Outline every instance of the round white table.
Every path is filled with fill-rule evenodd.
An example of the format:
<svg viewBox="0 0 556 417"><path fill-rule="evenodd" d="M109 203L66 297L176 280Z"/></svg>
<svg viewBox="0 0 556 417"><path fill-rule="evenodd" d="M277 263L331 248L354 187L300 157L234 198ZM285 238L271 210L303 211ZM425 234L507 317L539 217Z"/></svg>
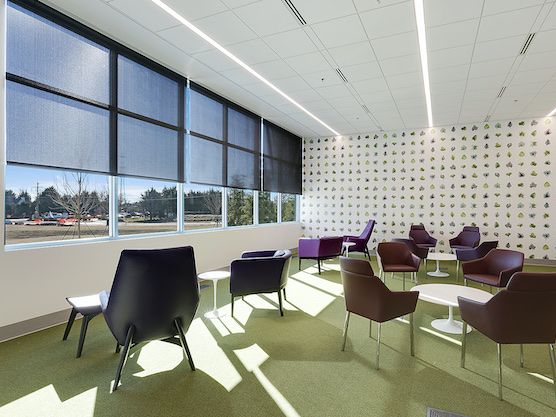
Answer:
<svg viewBox="0 0 556 417"><path fill-rule="evenodd" d="M230 277L230 272L226 271L208 271L210 272L205 272L198 275L198 280L211 280L213 283L214 300L213 303L213 310L206 313L204 316L209 319L216 319L220 317L225 316L227 314L218 311L217 306L217 284L219 280L225 279Z"/></svg>
<svg viewBox="0 0 556 417"><path fill-rule="evenodd" d="M429 252L428 257L427 255L427 260L432 260L436 261L436 271L427 272L427 275L435 277L448 277L450 274L440 271L440 261L456 261L457 259L455 254L436 252Z"/></svg>
<svg viewBox="0 0 556 417"><path fill-rule="evenodd" d="M419 291L419 299L435 304L448 306L449 310L449 314L447 319L436 319L431 322L431 326L438 330L448 333L455 334L462 334L463 322L454 320L453 312L453 308L458 306L458 302L457 297L460 296L483 303L488 301L493 295L485 291L479 289L457 285L449 284L423 284L412 287L411 291ZM468 334L472 329L469 325L467 329Z"/></svg>
<svg viewBox="0 0 556 417"><path fill-rule="evenodd" d="M345 256L348 257L349 257L349 248L354 246L357 244L354 242L342 242L343 250L345 250Z"/></svg>

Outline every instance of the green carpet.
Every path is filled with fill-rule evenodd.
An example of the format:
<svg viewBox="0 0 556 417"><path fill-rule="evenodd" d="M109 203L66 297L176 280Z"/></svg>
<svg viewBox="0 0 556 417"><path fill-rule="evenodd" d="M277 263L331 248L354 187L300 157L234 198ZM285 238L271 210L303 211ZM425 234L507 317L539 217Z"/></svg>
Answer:
<svg viewBox="0 0 556 417"><path fill-rule="evenodd" d="M556 399L551 382L551 370L547 346L525 345L525 367L520 369L518 345L503 348L504 402L497 400L497 376L496 345L475 330L469 335L466 369L459 368L460 337L428 332L432 319L447 315L447 308L420 301L415 316L415 357L409 356L409 334L407 324L396 320L383 325L380 372L374 369L376 341L368 336L368 321L352 315L346 352L340 352L345 311L337 262L327 262L320 277L309 261L303 262L303 271L299 272L294 258L288 285L285 317L279 317L275 296L250 296L236 302L236 320L228 316L220 321L207 320L202 315L212 307L212 287L204 287L198 317L186 335L198 370L192 373L178 346L161 342L151 342L134 351L124 370L120 390L110 393L118 358L114 353L115 343L101 316L95 318L90 325L82 359L74 359L80 323L75 324L68 341L62 342L63 325L0 344L0 416L298 416L392 416L425 417L427 406L453 411L472 417L490 416L519 417L556 415ZM219 305L229 313L229 295L226 283L219 284ZM428 278L420 271L419 282L454 282L453 278ZM389 279L387 283L391 289L401 289L401 279ZM525 270L542 270L536 266Z"/></svg>

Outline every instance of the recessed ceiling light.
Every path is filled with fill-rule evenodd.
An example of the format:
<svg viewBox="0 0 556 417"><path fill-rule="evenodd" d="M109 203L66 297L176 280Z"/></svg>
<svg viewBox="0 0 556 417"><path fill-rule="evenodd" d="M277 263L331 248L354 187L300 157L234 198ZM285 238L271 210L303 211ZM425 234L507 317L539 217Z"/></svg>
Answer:
<svg viewBox="0 0 556 417"><path fill-rule="evenodd" d="M423 0L414 0L414 4L416 17L421 63L423 78L425 96L426 102L429 127L433 127L432 109L431 100L429 76L427 48L426 43L426 32Z"/></svg>
<svg viewBox="0 0 556 417"><path fill-rule="evenodd" d="M221 45L166 4L159 0L150 0L156 5L173 17L197 35L207 42L259 80L304 112L316 121L329 130L335 135L341 135L339 133L284 92L257 72L243 61Z"/></svg>
<svg viewBox="0 0 556 417"><path fill-rule="evenodd" d="M546 116L549 117L554 116L556 113L556 108L555 108Z"/></svg>

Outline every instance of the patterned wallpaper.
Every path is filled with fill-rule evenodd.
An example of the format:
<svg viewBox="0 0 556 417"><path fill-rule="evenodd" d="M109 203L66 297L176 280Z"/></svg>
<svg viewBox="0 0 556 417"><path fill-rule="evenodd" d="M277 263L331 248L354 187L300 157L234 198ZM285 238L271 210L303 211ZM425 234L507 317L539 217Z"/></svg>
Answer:
<svg viewBox="0 0 556 417"><path fill-rule="evenodd" d="M374 250L378 241L407 236L411 223L421 223L439 240L438 249L449 250L448 239L456 235L464 225L479 225L483 240L500 240L500 247L523 251L528 258L556 259L556 223L552 223L555 216L556 176L553 165L556 161L555 117L464 125L425 129L363 134L346 137L305 139L303 156L304 186L301 204L301 219L306 237L359 234L368 219L373 218L377 221L370 248Z"/></svg>

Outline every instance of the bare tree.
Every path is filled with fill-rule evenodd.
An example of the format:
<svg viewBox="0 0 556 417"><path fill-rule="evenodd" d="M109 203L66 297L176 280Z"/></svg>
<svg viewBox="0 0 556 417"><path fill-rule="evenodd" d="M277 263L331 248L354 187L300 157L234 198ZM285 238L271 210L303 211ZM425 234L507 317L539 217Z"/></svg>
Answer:
<svg viewBox="0 0 556 417"><path fill-rule="evenodd" d="M211 214L215 216L217 225L219 225L221 217L220 216L222 212L222 194L211 189L209 191L204 193L203 198L205 204Z"/></svg>
<svg viewBox="0 0 556 417"><path fill-rule="evenodd" d="M81 238L81 223L93 210L102 205L102 201L107 199L99 195L88 191L88 181L87 174L81 173L72 173L70 178L64 173L61 186L56 186L58 193L52 196L53 201L75 217L77 221L77 230L78 238Z"/></svg>

